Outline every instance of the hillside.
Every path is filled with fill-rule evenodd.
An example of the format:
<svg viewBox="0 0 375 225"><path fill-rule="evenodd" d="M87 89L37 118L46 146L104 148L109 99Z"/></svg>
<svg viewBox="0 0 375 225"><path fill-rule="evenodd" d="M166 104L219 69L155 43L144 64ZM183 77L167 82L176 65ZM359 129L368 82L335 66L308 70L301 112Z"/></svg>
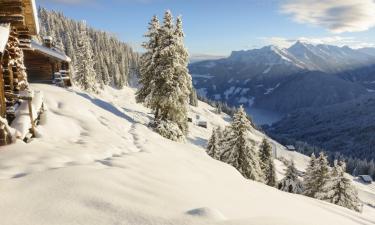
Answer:
<svg viewBox="0 0 375 225"><path fill-rule="evenodd" d="M33 89L44 91L47 110L43 116L38 131L38 137L29 144L21 142L2 148L0 160L0 214L3 224L38 224L42 225L83 224L101 225L116 224L151 224L156 225L177 224L248 224L313 225L317 224L366 225L374 224L374 210L366 206L362 215L334 205L301 196L285 193L258 183L246 180L232 167L212 159L206 154L203 148L213 126L226 125L229 119L226 115L216 115L213 108L203 103L197 108L192 108L190 113L206 119L209 124L209 130L190 124L190 133L187 143L176 143L162 138L145 126L150 118L149 111L134 101L134 90L128 88L117 90L108 88L98 96L92 96L77 90L67 90L47 85L33 85ZM287 152L279 144L272 142L279 155L295 159L299 168L305 165L306 157L293 152ZM265 135L253 129L251 137L259 143ZM278 170L282 175L282 166Z"/></svg>
<svg viewBox="0 0 375 225"><path fill-rule="evenodd" d="M375 124L373 119L375 114L375 99L372 97L364 97L359 99L339 104L318 108L309 108L298 110L292 113L273 125L268 131L279 140L284 139L303 141L322 147L328 151L335 152L339 152L345 155L370 160L375 159L373 134L375 129Z"/></svg>

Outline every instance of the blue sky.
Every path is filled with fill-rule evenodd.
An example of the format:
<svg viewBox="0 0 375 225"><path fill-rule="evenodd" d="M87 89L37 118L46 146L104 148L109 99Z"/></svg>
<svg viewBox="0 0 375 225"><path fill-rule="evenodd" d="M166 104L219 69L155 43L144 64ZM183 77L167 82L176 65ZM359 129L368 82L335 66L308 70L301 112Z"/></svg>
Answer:
<svg viewBox="0 0 375 225"><path fill-rule="evenodd" d="M157 14L161 19L166 8L172 10L173 15L183 15L184 28L186 35L186 44L191 54L229 55L232 50L248 49L261 47L270 44L286 47L296 40L302 40L307 42L340 45L348 45L355 48L371 46L375 46L375 0L37 0L38 4L49 9L54 9L62 12L69 17L79 20L85 20L93 27L113 33L122 40L129 43L138 50L148 23L153 14Z"/></svg>

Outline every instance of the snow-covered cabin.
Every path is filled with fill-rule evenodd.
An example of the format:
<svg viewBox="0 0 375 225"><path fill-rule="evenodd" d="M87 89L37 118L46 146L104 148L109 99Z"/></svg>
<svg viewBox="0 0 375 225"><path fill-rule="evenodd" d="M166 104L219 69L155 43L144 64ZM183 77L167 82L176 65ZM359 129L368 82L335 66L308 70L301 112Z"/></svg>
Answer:
<svg viewBox="0 0 375 225"><path fill-rule="evenodd" d="M38 83L56 83L62 86L71 86L71 79L69 70L71 59L61 50L56 47L51 37L48 36L43 38L43 43L39 43L35 41L31 41L31 48L27 51L25 51L25 65L27 69L28 77L29 82Z"/></svg>
<svg viewBox="0 0 375 225"><path fill-rule="evenodd" d="M295 151L296 149L294 145L287 145L285 146L288 151Z"/></svg>
<svg viewBox="0 0 375 225"><path fill-rule="evenodd" d="M32 36L38 35L39 29L39 24L37 14L36 5L34 0L0 0L0 145L8 144L11 140L12 134L9 125L16 117L17 113L17 109L21 107L25 102L31 106L33 97L28 85L27 72L24 63L24 51L30 49ZM31 110L30 113L29 127L32 128L34 123Z"/></svg>

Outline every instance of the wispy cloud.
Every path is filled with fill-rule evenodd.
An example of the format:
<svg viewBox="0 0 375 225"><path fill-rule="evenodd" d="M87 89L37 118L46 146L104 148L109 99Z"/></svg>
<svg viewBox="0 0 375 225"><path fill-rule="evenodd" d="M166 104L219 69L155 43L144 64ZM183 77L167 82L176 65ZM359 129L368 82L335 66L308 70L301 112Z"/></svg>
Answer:
<svg viewBox="0 0 375 225"><path fill-rule="evenodd" d="M366 31L375 25L375 0L288 0L282 3L281 10L284 13L291 15L296 22L310 24L323 27L334 33L351 32Z"/></svg>
<svg viewBox="0 0 375 225"><path fill-rule="evenodd" d="M313 44L324 44L340 46L348 46L355 49L359 48L370 47L375 47L375 43L373 42L368 42L356 39L355 37L333 36L330 36L326 37L302 37L296 38L272 37L263 37L259 38L263 43L265 45L275 45L283 48L287 48L289 47L297 41L300 41Z"/></svg>

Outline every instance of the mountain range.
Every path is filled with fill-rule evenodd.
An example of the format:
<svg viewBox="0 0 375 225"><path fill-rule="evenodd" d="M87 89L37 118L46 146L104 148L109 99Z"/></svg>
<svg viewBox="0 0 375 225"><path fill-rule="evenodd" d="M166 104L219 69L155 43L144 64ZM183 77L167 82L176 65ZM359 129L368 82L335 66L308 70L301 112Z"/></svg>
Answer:
<svg viewBox="0 0 375 225"><path fill-rule="evenodd" d="M284 49L273 46L268 46L258 49L243 51L235 51L227 58L216 60L208 60L191 64L189 68L193 77L194 84L199 94L211 99L225 102L232 106L244 105L255 122L261 125L267 124L264 128L271 137L286 144L292 144L296 141L303 141L316 146L322 147L331 152L339 152L349 156L374 159L372 137L375 128L372 120L375 116L375 66L375 48L352 49L346 46L340 47L329 45L314 45L301 42L297 42L291 47Z"/></svg>
<svg viewBox="0 0 375 225"><path fill-rule="evenodd" d="M192 74L195 86L200 94L212 99L223 101L233 105L238 105L242 104L246 106L265 109L285 114L299 108L307 107L312 105L318 107L352 100L372 92L375 78L371 77L375 63L375 49L370 48L362 49L353 49L346 46L340 47L329 45L314 45L301 42L297 42L289 48L283 49L273 46L268 46L258 49L243 51L235 51L227 58L215 60L207 60L191 64L189 68Z"/></svg>

